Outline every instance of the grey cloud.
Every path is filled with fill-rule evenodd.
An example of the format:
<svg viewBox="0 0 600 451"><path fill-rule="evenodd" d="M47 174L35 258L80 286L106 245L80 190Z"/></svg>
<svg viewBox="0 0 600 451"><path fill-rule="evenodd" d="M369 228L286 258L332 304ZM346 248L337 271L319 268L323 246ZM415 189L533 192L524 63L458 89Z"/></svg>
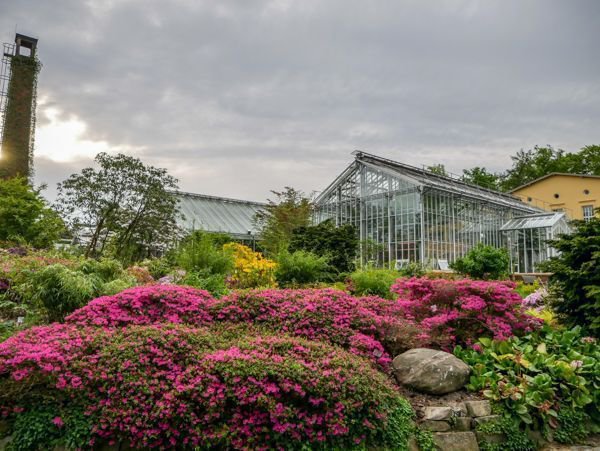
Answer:
<svg viewBox="0 0 600 451"><path fill-rule="evenodd" d="M598 141L597 125L600 121L600 61L597 57L597 45L600 40L600 2L592 0L564 1L449 0L432 3L413 0L364 2L344 0L320 1L140 1L26 0L0 3L0 31L7 41L17 22L20 30L40 36L40 57L44 64L39 84L40 95L67 114L74 114L89 125L86 138L142 149L137 153L148 162L170 168L185 190L263 200L270 190L291 184L307 191L322 189L351 159L349 152L358 148L403 160L414 165L443 163L455 173L468 166L485 165L496 171L510 164L509 155L520 149L546 143L572 150ZM60 169L39 163L37 177L56 177Z"/></svg>

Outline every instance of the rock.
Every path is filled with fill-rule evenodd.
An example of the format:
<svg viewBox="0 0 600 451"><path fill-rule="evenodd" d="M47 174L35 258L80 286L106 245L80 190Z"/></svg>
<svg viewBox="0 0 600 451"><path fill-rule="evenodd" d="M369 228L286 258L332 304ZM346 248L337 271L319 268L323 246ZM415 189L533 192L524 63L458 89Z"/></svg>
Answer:
<svg viewBox="0 0 600 451"><path fill-rule="evenodd" d="M470 417L455 417L454 420L454 427L453 429L457 431L467 431L471 430L472 418Z"/></svg>
<svg viewBox="0 0 600 451"><path fill-rule="evenodd" d="M502 433L494 433L476 432L477 441L481 444L485 444L500 445L506 442L506 436Z"/></svg>
<svg viewBox="0 0 600 451"><path fill-rule="evenodd" d="M423 413L423 420L448 420L453 416L454 412L451 407L435 407L429 406L424 408Z"/></svg>
<svg viewBox="0 0 600 451"><path fill-rule="evenodd" d="M456 403L451 405L452 408L454 412L454 416L459 417L464 417L468 416L468 412L464 403L465 402L459 402L461 403Z"/></svg>
<svg viewBox="0 0 600 451"><path fill-rule="evenodd" d="M408 451L420 451L420 450L419 446L415 437L411 437L408 442Z"/></svg>
<svg viewBox="0 0 600 451"><path fill-rule="evenodd" d="M420 427L427 430L434 432L446 432L451 430L450 422L445 421L441 421L427 420L420 423Z"/></svg>
<svg viewBox="0 0 600 451"><path fill-rule="evenodd" d="M475 425L476 426L482 424L499 421L501 419L501 415L487 415L489 416L485 416L474 418L473 421Z"/></svg>
<svg viewBox="0 0 600 451"><path fill-rule="evenodd" d="M480 417L487 416L491 415L491 405L489 401L482 400L484 401L466 401L465 404L468 414L473 417Z"/></svg>
<svg viewBox="0 0 600 451"><path fill-rule="evenodd" d="M441 451L479 451L479 447L474 432L442 432L440 433L434 433L433 437L436 447Z"/></svg>
<svg viewBox="0 0 600 451"><path fill-rule="evenodd" d="M453 392L459 390L466 384L470 371L469 366L453 355L445 352L422 348L416 348L398 355L393 361L393 368L395 376L399 383L424 393L439 395Z"/></svg>

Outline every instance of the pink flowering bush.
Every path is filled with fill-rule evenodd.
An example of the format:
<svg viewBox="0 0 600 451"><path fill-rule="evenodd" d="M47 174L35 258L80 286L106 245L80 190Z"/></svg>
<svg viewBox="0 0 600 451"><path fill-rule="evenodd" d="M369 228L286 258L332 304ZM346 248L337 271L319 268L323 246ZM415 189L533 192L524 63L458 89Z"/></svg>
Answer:
<svg viewBox="0 0 600 451"><path fill-rule="evenodd" d="M118 327L135 324L136 325L160 323L166 322L190 324L198 326L210 324L212 322L211 307L216 301L208 292L194 288L171 285L152 285L131 288L112 296L104 296L93 300L84 307L77 310L66 318L66 322L79 325Z"/></svg>
<svg viewBox="0 0 600 451"><path fill-rule="evenodd" d="M376 297L357 298L335 289L317 289L283 290L269 289L233 293L216 304L213 313L214 321L237 322L259 325L269 329L313 340L323 341L344 347L357 355L364 356L371 359L384 368L390 363L390 355L427 342L421 339L418 328L411 322L401 318L397 302Z"/></svg>
<svg viewBox="0 0 600 451"><path fill-rule="evenodd" d="M385 368L390 362L390 355L417 345L423 346L429 343L414 324L401 318L399 307L396 302L375 297L356 298L341 291L330 289L281 290L273 289L236 292L217 300L204 291L186 287L154 285L129 289L113 296L106 296L96 299L67 317L66 321L73 324L115 327L121 327L132 324L179 323L202 326L218 323L256 325L270 330L341 346L357 355L365 356Z"/></svg>
<svg viewBox="0 0 600 451"><path fill-rule="evenodd" d="M259 334L247 326L210 329L181 325L133 325L123 328L94 327L72 323L33 328L17 335L0 344L0 380L3 390L0 400L0 413L10 423L14 449L47 449L59 444L75 447L118 441L129 443L134 447L225 449L359 449L372 448L405 449L412 426L412 411L384 374L377 371L366 360L327 344L284 335ZM26 418L36 418L35 431L24 426Z"/></svg>
<svg viewBox="0 0 600 451"><path fill-rule="evenodd" d="M441 279L413 278L409 279L399 279L390 290L399 297L397 303L404 316L419 323L426 333L437 338L441 347L450 348L458 344L470 345L482 337L488 337L498 340L504 340L516 335L521 335L540 326L540 321L526 314L522 298L514 291L515 285L511 282L484 281L465 279L453 281Z"/></svg>

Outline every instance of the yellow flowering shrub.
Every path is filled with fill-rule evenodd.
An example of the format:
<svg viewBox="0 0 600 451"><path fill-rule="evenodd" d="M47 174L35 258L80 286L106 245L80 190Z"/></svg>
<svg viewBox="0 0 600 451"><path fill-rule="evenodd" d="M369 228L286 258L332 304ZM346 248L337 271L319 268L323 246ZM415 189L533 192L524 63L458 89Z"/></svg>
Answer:
<svg viewBox="0 0 600 451"><path fill-rule="evenodd" d="M261 253L256 252L241 243L228 243L223 246L224 250L231 252L235 260L233 273L230 280L230 286L237 288L276 287L275 274L276 262L263 257Z"/></svg>

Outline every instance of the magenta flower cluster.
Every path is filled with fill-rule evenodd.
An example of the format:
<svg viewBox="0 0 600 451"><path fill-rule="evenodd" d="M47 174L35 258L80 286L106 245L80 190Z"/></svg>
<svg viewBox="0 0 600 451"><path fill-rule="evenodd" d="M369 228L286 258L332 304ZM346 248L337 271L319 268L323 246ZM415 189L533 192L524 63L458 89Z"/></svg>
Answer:
<svg viewBox="0 0 600 451"><path fill-rule="evenodd" d="M484 281L467 279L453 280L421 278L398 279L391 289L399 298L397 302L404 317L417 322L428 336L434 337L441 347L449 349L458 344L471 345L481 337L488 337L501 340L533 330L541 325L541 321L526 314L522 298L514 289L515 285L511 282Z"/></svg>
<svg viewBox="0 0 600 451"><path fill-rule="evenodd" d="M131 325L144 325L164 322L178 324L189 324L198 326L207 325L213 321L210 311L216 300L206 291L193 288L169 285L149 285L128 289L112 296L103 296L91 301L84 307L75 311L65 319L67 323L94 326L121 327Z"/></svg>
<svg viewBox="0 0 600 451"><path fill-rule="evenodd" d="M297 449L309 447L347 449L366 446L395 448L392 416L410 425L412 411L385 375L374 369L368 361L328 344L286 336L276 336L254 332L246 325L217 333L212 329L181 325L157 324L116 328L53 324L28 330L0 344L0 376L4 390L0 403L0 410L5 416L18 415L44 399L55 402L56 413L47 426L67 431L70 425L62 419L62 412L76 405L85 412L90 424L92 445L105 442L126 441L134 447L225 449Z"/></svg>
<svg viewBox="0 0 600 451"><path fill-rule="evenodd" d="M134 324L151 324L159 322L182 323L197 326L205 326L217 323L235 324L240 323L265 327L272 331L276 331L313 340L317 340L341 346L357 355L365 356L384 368L391 362L387 348L395 351L429 343L419 335L418 329L413 323L402 318L399 306L396 302L375 297L356 298L338 290L329 289L281 290L273 289L236 292L219 300L214 299L207 292L190 288L166 285L138 287L126 290L116 295L98 298L69 316L66 321L77 325L119 327ZM393 341L394 346L386 346Z"/></svg>

